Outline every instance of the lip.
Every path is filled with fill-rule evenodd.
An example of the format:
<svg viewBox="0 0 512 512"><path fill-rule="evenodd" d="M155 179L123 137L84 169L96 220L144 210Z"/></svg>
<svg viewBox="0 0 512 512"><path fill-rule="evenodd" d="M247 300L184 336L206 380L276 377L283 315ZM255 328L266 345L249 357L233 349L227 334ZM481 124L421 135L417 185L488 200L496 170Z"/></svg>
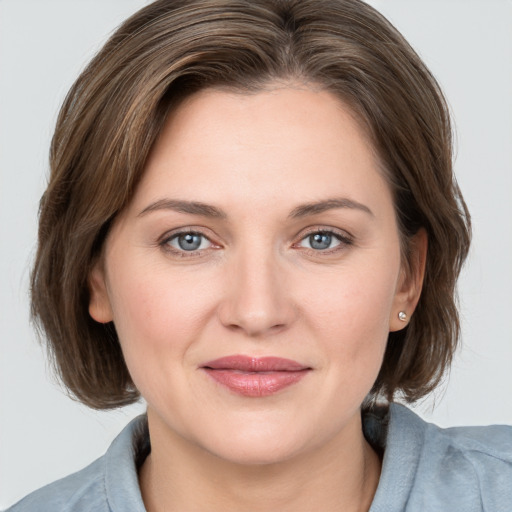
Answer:
<svg viewBox="0 0 512 512"><path fill-rule="evenodd" d="M242 355L233 355L210 361L201 366L201 369L217 382L238 394L249 397L263 397L272 395L298 382L307 375L311 368L292 360L278 357L254 357Z"/></svg>

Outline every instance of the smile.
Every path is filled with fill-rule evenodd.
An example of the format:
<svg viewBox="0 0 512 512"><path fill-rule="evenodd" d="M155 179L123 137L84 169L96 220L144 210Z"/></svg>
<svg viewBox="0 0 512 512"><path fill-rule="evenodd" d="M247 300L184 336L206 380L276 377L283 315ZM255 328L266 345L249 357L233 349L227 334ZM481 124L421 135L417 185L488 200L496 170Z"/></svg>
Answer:
<svg viewBox="0 0 512 512"><path fill-rule="evenodd" d="M258 358L240 355L233 355L208 362L201 367L209 376L219 383L237 394L250 397L263 397L272 395L287 387L300 381L312 369L295 361L276 357L266 357Z"/></svg>

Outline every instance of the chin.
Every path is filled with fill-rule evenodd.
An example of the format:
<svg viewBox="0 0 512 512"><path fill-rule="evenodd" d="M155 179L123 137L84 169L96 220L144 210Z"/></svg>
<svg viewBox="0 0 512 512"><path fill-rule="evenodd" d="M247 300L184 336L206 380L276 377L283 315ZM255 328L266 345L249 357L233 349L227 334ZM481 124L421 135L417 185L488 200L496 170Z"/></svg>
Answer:
<svg viewBox="0 0 512 512"><path fill-rule="evenodd" d="M272 465L282 463L294 458L301 451L298 449L292 449L288 446L276 446L274 442L270 447L268 442L264 447L257 444L248 447L246 442L244 446L233 445L225 448L217 447L215 451L211 451L212 455L222 459L230 463L245 466L257 466Z"/></svg>
<svg viewBox="0 0 512 512"><path fill-rule="evenodd" d="M253 429L245 429L237 433L232 431L224 431L222 436L210 437L208 444L204 448L213 455L226 461L237 464L250 466L255 465L264 465L277 464L291 459L308 450L309 443L304 435L294 435L290 431L289 427L285 429L279 429L260 426Z"/></svg>

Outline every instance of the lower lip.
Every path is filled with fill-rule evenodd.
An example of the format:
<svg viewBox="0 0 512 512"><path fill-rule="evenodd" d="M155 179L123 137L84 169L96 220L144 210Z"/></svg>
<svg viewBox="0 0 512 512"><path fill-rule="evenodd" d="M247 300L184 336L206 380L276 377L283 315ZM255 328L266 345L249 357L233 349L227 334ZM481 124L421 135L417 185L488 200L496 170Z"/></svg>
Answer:
<svg viewBox="0 0 512 512"><path fill-rule="evenodd" d="M217 369L203 368L209 376L232 391L243 396L254 397L263 397L272 395L298 382L305 377L309 370L264 372L243 372L236 370Z"/></svg>

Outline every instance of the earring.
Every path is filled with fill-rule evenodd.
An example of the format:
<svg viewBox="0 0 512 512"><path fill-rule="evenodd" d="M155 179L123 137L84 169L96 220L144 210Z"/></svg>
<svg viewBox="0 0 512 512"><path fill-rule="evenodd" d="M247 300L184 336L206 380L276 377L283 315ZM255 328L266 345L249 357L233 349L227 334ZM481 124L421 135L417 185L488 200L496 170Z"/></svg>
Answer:
<svg viewBox="0 0 512 512"><path fill-rule="evenodd" d="M400 311L398 314L398 317L400 321L405 322L407 321L407 315L404 311Z"/></svg>

